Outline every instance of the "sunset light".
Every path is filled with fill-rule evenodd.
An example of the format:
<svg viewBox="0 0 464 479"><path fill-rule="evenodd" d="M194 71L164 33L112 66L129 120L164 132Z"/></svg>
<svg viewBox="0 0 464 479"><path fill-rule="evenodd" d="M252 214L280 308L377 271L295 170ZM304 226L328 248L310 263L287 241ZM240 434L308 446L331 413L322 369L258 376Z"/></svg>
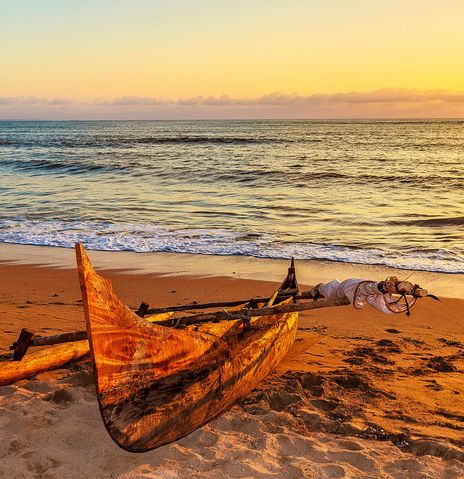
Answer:
<svg viewBox="0 0 464 479"><path fill-rule="evenodd" d="M273 117L396 117L401 116L458 117L464 114L464 31L462 27L464 4L458 1L396 1L386 3L363 0L349 1L258 1L216 2L211 0L160 2L145 1L125 2L107 0L74 2L45 1L5 1L0 5L2 57L2 74L0 78L0 116L92 118ZM336 94L357 95L358 101L334 100ZM294 101L314 95L323 96L319 101ZM369 101L369 95L381 91L381 101ZM279 94L281 102L265 102L266 97Z"/></svg>

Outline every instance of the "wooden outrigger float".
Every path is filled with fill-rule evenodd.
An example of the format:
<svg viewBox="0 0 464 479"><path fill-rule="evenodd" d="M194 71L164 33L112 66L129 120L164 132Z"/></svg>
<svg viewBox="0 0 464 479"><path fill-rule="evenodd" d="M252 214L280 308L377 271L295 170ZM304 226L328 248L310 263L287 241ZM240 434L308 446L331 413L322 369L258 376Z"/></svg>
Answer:
<svg viewBox="0 0 464 479"><path fill-rule="evenodd" d="M51 348L38 350L26 355L23 360L8 360L0 362L0 386L8 385L20 380L30 378L40 373L50 370L59 368L70 362L81 359L89 353L89 345L87 340L82 340L69 343L59 344Z"/></svg>

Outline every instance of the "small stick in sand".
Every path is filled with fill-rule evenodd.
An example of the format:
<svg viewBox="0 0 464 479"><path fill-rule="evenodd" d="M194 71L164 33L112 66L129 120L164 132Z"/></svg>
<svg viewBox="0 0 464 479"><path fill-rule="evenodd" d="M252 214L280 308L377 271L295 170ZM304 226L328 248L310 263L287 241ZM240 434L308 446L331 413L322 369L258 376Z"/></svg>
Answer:
<svg viewBox="0 0 464 479"><path fill-rule="evenodd" d="M134 311L136 312L134 313L143 318L146 315L149 308L149 304L145 302L141 302L140 306L139 306L138 310Z"/></svg>
<svg viewBox="0 0 464 479"><path fill-rule="evenodd" d="M33 335L34 337L34 332L28 329L24 328L21 331L17 341L14 346L14 351L13 358L15 361L19 361L23 358L29 347L32 341Z"/></svg>

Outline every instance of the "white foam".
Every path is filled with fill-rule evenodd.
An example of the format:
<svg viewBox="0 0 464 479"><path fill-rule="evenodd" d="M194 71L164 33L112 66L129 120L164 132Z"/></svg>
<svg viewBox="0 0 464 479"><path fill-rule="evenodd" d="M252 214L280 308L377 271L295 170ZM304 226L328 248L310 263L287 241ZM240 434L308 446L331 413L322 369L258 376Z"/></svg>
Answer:
<svg viewBox="0 0 464 479"><path fill-rule="evenodd" d="M260 258L282 259L292 257L299 259L312 259L364 264L381 265L396 268L451 273L464 273L463 258L443 250L431 252L421 252L415 251L400 253L373 248L365 249L358 249L341 246L306 243L281 243L274 241L271 235L256 235L248 236L242 233L222 230L192 229L183 229L173 230L150 224L115 224L107 222L97 223L65 222L57 220L47 222L27 220L7 220L2 223L0 231L0 242L44 246L72 247L77 242L81 242L89 249L109 251L159 252L204 254L205 255L242 255Z"/></svg>

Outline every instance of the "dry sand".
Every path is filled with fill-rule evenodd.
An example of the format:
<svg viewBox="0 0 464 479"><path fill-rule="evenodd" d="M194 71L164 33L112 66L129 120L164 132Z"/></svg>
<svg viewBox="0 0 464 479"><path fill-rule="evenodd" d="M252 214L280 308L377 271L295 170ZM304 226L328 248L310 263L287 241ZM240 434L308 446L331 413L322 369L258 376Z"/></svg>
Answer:
<svg viewBox="0 0 464 479"><path fill-rule="evenodd" d="M301 478L464 478L464 340L462 332L464 300L455 298L437 303L427 299L414 308L411 317L382 315L371 309L357 311L348 306L302 313L297 341L280 367L241 403L225 414L180 441L145 454L131 454L119 449L110 439L100 419L88 360L0 388L1 478ZM6 352L22 327L28 327L43 335L85 328L76 271L50 257L50 250L13 249L24 253L20 258L0 245L0 352ZM200 302L270 294L277 283L276 270L281 269L280 278L285 275L285 266L279 261L265 266L270 282L252 280L253 269L230 258L227 269L217 270L220 262L201 257L203 277L193 277L187 264L195 258L177 255L177 265L170 260L171 272L184 275L136 274L108 269L104 274L112 279L116 290L125 303L136 308L141 299L160 306L195 301ZM461 291L460 275L430 275L435 290ZM317 270L301 269L300 281L309 285L317 276ZM366 271L363 276L378 280L390 272L379 269ZM129 267L129 261L113 261L122 270ZM349 268L339 270L338 279L345 278ZM20 264L32 261L56 267ZM73 257L70 250L59 250L67 257ZM259 262L252 261L255 269L259 271ZM237 268L240 279L232 277ZM110 254L108 260L122 257ZM336 266L328 264L325 271Z"/></svg>

